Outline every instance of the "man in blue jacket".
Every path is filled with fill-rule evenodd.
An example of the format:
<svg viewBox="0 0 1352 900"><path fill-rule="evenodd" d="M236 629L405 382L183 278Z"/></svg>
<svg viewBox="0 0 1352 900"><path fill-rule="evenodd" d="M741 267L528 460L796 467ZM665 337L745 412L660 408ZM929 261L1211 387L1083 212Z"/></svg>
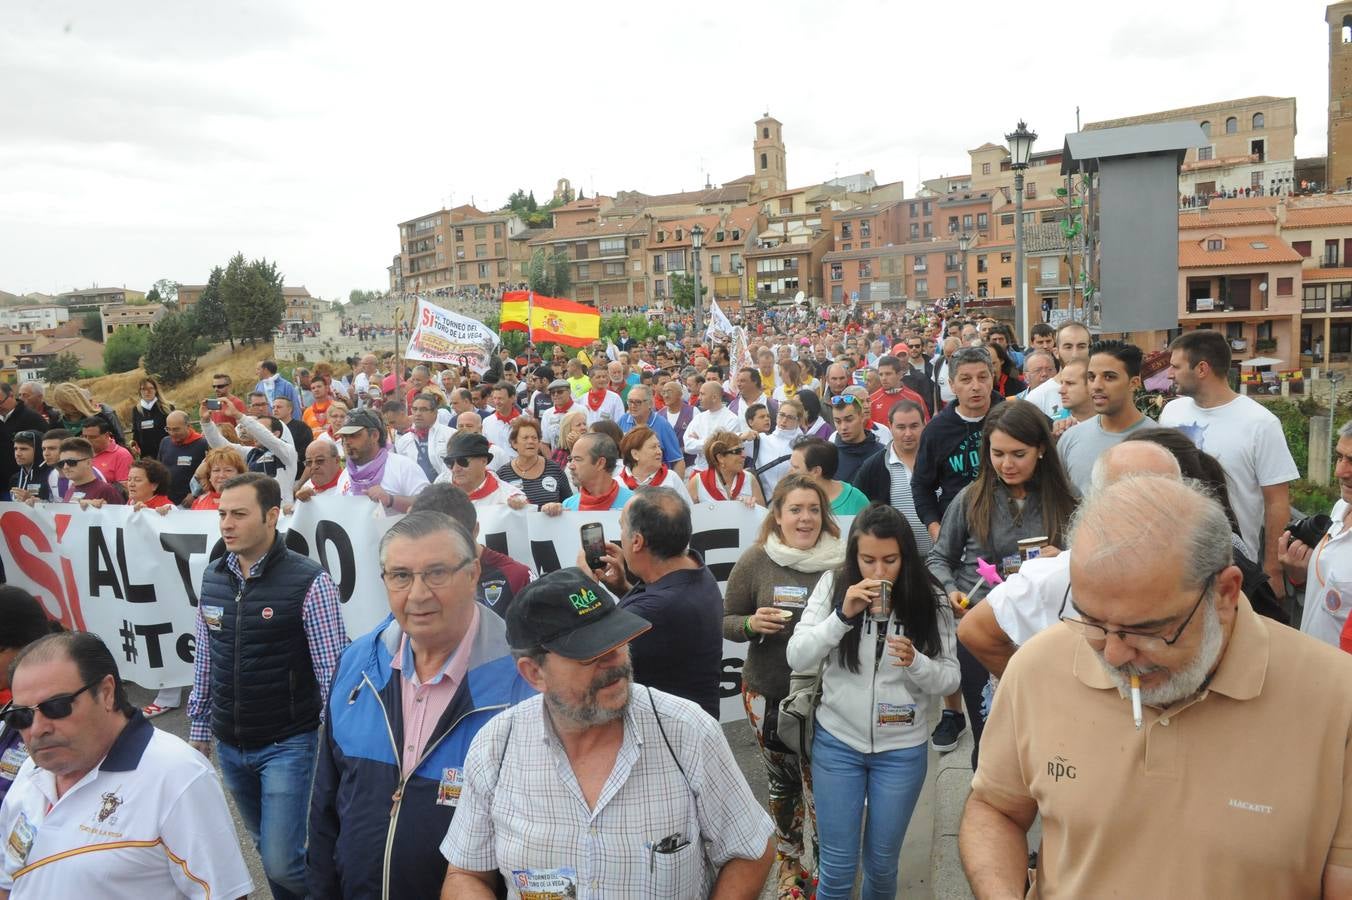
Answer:
<svg viewBox="0 0 1352 900"><path fill-rule="evenodd" d="M378 552L392 616L344 651L332 687L311 802L307 884L312 897L337 898L389 897L436 900L447 866L437 847L454 816L464 778L464 760L474 735L496 714L535 692L519 674L508 647L504 620L474 600L480 566L470 536L451 518L431 510L408 513L383 535Z"/></svg>

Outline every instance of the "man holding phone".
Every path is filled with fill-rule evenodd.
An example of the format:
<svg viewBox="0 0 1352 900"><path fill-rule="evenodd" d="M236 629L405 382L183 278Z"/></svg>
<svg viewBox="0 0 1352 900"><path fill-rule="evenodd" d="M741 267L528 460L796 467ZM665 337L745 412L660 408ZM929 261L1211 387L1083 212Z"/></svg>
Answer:
<svg viewBox="0 0 1352 900"><path fill-rule="evenodd" d="M207 408L212 411L211 418L217 425L234 421L222 411L226 404L231 405L242 414L246 411L246 405L242 399L232 394L232 379L228 374L217 373L212 376L212 385L214 396L207 399Z"/></svg>

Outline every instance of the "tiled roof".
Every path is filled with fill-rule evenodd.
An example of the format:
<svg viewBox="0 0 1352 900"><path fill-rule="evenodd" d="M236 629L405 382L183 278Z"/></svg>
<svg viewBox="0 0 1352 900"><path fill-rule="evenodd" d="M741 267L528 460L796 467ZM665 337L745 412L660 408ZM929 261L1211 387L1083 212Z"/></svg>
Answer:
<svg viewBox="0 0 1352 900"><path fill-rule="evenodd" d="M1279 199L1269 195L1267 196L1258 196L1227 198L1215 198L1209 201L1209 207L1213 210L1251 208L1275 208Z"/></svg>
<svg viewBox="0 0 1352 900"><path fill-rule="evenodd" d="M834 218L839 219L854 218L858 217L876 215L899 205L901 201L890 201L855 207L833 213Z"/></svg>
<svg viewBox="0 0 1352 900"><path fill-rule="evenodd" d="M1224 249L1207 251L1206 247L1207 239L1179 241L1179 268L1215 267L1272 263L1299 263L1304 258L1276 235L1260 235L1224 239Z"/></svg>
<svg viewBox="0 0 1352 900"><path fill-rule="evenodd" d="M1325 205L1288 208L1284 228L1308 228L1335 225L1352 225L1352 204Z"/></svg>
<svg viewBox="0 0 1352 900"><path fill-rule="evenodd" d="M1319 282L1352 280L1352 268L1307 268L1302 270L1301 277L1303 282Z"/></svg>
<svg viewBox="0 0 1352 900"><path fill-rule="evenodd" d="M1060 223L1038 223L1024 228L1024 247L1026 253L1045 253L1065 251L1068 247L1069 243L1062 230ZM1083 245L1083 237L1076 237L1075 247L1078 251Z"/></svg>
<svg viewBox="0 0 1352 900"><path fill-rule="evenodd" d="M1201 209L1184 211L1179 213L1179 229L1184 230L1202 228L1210 229L1219 227L1261 224L1274 224L1277 220L1274 212L1269 209L1240 208L1236 209Z"/></svg>

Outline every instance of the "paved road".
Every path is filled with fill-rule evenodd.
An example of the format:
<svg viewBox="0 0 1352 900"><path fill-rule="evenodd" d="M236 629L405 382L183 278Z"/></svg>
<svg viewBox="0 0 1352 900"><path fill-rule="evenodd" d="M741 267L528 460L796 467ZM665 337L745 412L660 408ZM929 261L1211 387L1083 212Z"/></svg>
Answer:
<svg viewBox="0 0 1352 900"><path fill-rule="evenodd" d="M928 900L934 895L929 881L934 809L934 786L938 755L931 751L928 778L909 828L901 855L900 874L897 897L909 900ZM740 766L757 798L764 804L767 798L767 781L753 734L749 726L742 722L725 726L725 734ZM266 883L258 856L248 838L232 801L231 809L237 831L256 889L252 896L267 898ZM155 719L156 726L187 739L188 725L184 710L180 708ZM142 705L153 699L153 693L129 684L130 698L134 704ZM768 884L761 898L773 900L773 892Z"/></svg>

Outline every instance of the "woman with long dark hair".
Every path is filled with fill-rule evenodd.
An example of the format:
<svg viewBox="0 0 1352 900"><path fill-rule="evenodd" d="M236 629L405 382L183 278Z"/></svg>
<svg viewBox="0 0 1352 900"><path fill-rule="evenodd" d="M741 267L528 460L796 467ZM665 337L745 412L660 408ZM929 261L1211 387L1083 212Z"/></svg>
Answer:
<svg viewBox="0 0 1352 900"><path fill-rule="evenodd" d="M813 738L811 768L820 854L818 899L850 898L862 847L863 870L861 898L894 898L902 841L926 777L929 727L927 712L934 699L955 690L960 680L954 616L918 550L905 516L888 505L872 504L855 517L840 568L821 577L787 646L787 660L793 671L806 672L821 666L822 696Z"/></svg>
<svg viewBox="0 0 1352 900"><path fill-rule="evenodd" d="M167 435L167 416L174 408L162 396L158 383L154 378L146 377L141 379L138 387L139 395L138 401L132 408L132 440L138 451L137 457L156 459L162 442Z"/></svg>
<svg viewBox="0 0 1352 900"><path fill-rule="evenodd" d="M1027 389L1027 384L1022 378L1018 366L1013 360L1005 346L993 341L987 345L987 349L994 352L996 363L996 372L994 389L996 393L1003 397L1009 398L1014 397Z"/></svg>
<svg viewBox="0 0 1352 900"><path fill-rule="evenodd" d="M1063 547L1065 530L1075 507L1074 490L1055 450L1047 418L1034 404L1013 398L991 409L984 422L980 450L980 470L975 480L961 490L945 511L938 538L927 559L929 568L944 589L958 618L967 610L968 597L983 580L976 567L982 558L1004 572L1013 570L1020 561L1019 541L1040 537L1045 545ZM985 722L981 712L983 691L990 673L961 645L957 651L962 668L962 695L946 698L944 718L936 732L935 749L945 752L952 749L965 725L961 708L965 699L977 748Z"/></svg>

